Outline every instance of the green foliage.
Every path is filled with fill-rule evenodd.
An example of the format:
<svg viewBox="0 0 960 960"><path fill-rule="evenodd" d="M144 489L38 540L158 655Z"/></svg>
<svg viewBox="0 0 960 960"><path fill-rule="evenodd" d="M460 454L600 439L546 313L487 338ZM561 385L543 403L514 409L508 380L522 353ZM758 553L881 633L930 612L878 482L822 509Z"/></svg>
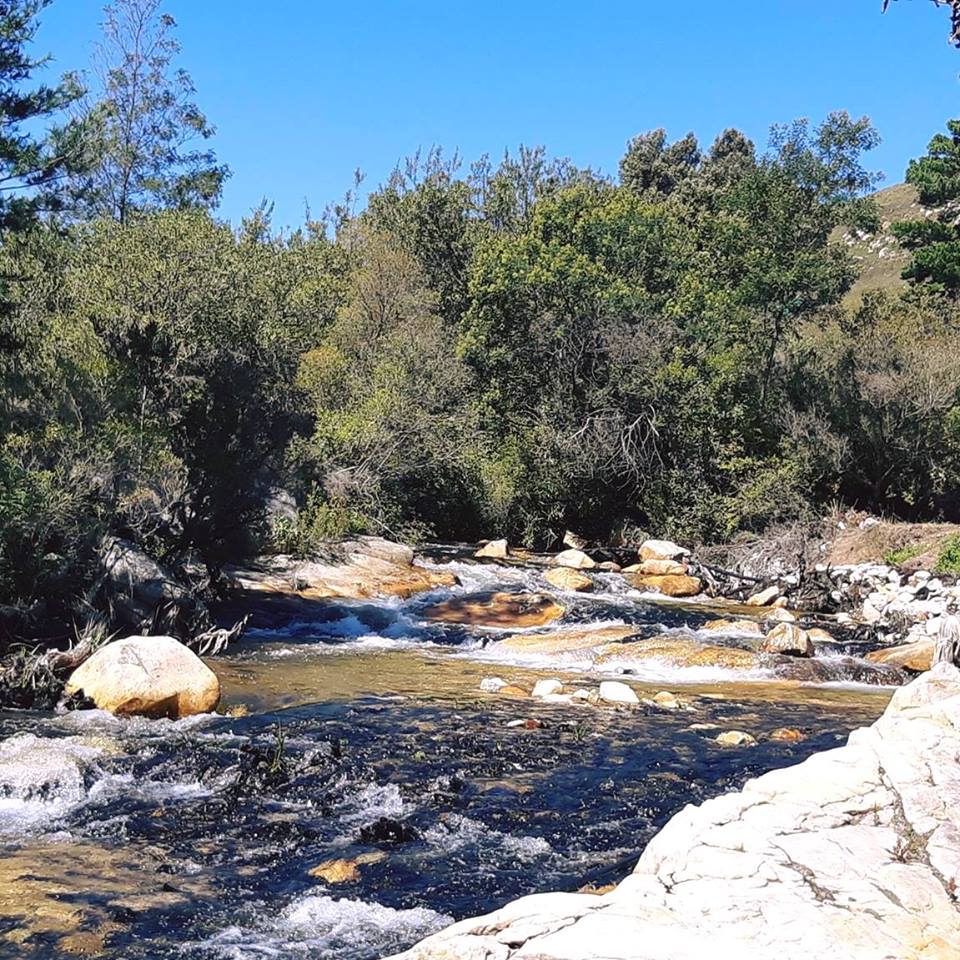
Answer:
<svg viewBox="0 0 960 960"><path fill-rule="evenodd" d="M883 559L885 564L892 566L898 566L924 553L924 548L919 545L907 545L897 549L892 550L885 555Z"/></svg>
<svg viewBox="0 0 960 960"><path fill-rule="evenodd" d="M78 99L83 92L75 76L67 75L56 85L23 89L33 74L48 64L49 57L35 59L27 52L39 26L38 16L51 0L11 0L0 5L0 181L4 185L0 197L0 229L21 230L29 226L40 212L61 210L66 200L63 178L84 168L84 124L77 121L56 125L51 121ZM37 124L49 123L46 133L36 133Z"/></svg>
<svg viewBox="0 0 960 960"><path fill-rule="evenodd" d="M960 120L950 120L947 124L949 135L941 133L931 138L926 156L910 161L906 180L918 189L920 202L926 206L938 208L937 218L933 220L895 223L891 229L902 245L913 252L913 259L903 272L903 277L915 284L922 284L955 297L960 293L960 230L957 225L954 207L960 196Z"/></svg>
<svg viewBox="0 0 960 960"><path fill-rule="evenodd" d="M956 536L947 540L942 546L934 570L936 573L960 576L960 537Z"/></svg>

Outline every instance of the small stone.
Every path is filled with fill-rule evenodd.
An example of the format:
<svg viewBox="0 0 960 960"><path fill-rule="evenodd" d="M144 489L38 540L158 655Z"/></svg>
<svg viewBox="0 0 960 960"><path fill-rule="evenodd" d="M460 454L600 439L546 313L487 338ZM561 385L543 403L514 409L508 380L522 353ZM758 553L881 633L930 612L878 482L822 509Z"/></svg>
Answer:
<svg viewBox="0 0 960 960"><path fill-rule="evenodd" d="M360 881L360 872L356 861L341 859L335 859L322 862L308 871L310 876L321 879L330 884L337 884Z"/></svg>
<svg viewBox="0 0 960 960"><path fill-rule="evenodd" d="M832 644L836 642L834 637L824 629L815 627L807 630L807 634L811 641L818 643Z"/></svg>
<svg viewBox="0 0 960 960"><path fill-rule="evenodd" d="M509 557L509 547L507 539L499 539L488 542L474 553L474 557L482 559L486 558L495 559L501 559Z"/></svg>
<svg viewBox="0 0 960 960"><path fill-rule="evenodd" d="M616 573L621 572L622 569L620 565L613 561L606 561L599 563L597 569L602 571Z"/></svg>
<svg viewBox="0 0 960 960"><path fill-rule="evenodd" d="M480 691L488 693L496 693L501 691L508 686L507 682L501 678L497 677L489 677L482 680L480 684Z"/></svg>
<svg viewBox="0 0 960 960"><path fill-rule="evenodd" d="M672 692L666 691L660 691L652 697L652 702L657 706L664 709L673 710L678 710L681 705L680 700Z"/></svg>
<svg viewBox="0 0 960 960"><path fill-rule="evenodd" d="M533 687L532 696L536 698L545 697L550 695L562 693L563 689L563 685L558 679L545 679L537 682Z"/></svg>
<svg viewBox="0 0 960 960"><path fill-rule="evenodd" d="M749 746L757 744L755 738L750 734L742 731L734 730L724 732L715 737L715 742L722 746Z"/></svg>
<svg viewBox="0 0 960 960"><path fill-rule="evenodd" d="M624 683L617 681L605 681L600 684L599 691L599 696L604 702L637 705L640 701L634 690Z"/></svg>

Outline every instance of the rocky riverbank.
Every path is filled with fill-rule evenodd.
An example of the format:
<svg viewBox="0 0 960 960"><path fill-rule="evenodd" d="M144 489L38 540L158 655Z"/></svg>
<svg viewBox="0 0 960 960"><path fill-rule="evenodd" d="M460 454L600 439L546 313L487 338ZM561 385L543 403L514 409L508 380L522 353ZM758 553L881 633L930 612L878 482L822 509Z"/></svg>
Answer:
<svg viewBox="0 0 960 960"><path fill-rule="evenodd" d="M749 956L753 960L807 960L811 956L843 960L953 960L960 950L960 914L957 903L960 862L960 670L942 664L896 693L883 716L873 726L854 732L846 745L748 782L741 791L683 809L647 846L633 874L606 895L548 894L522 899L488 916L458 923L400 956L405 960L648 960Z"/></svg>

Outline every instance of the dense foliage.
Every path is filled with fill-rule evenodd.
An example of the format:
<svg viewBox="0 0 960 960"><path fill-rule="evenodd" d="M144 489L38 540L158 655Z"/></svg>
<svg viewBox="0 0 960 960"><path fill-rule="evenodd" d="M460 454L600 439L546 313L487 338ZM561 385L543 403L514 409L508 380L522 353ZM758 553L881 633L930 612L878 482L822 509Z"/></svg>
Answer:
<svg viewBox="0 0 960 960"><path fill-rule="evenodd" d="M525 147L497 164L485 158L466 169L436 151L408 162L355 213L349 204L287 236L274 232L265 208L234 229L212 214L226 171L204 144L210 132L185 75L173 72L173 25L152 0L119 0L107 17L109 64L76 120L49 136L77 138L64 193L51 197L41 161L50 147L7 125L6 153L28 190L3 210L0 373L0 607L74 617L97 596L99 550L107 534L133 541L172 570L204 568L214 584L222 563L261 548L308 552L324 537L364 530L402 538L499 536L548 547L568 528L606 539L641 528L687 539L719 540L806 512L834 499L898 516L960 518L960 316L955 302L960 252L951 213L901 233L917 251L906 295L870 294L852 308L840 305L858 272L845 247L830 241L837 226L877 227L863 155L878 142L870 122L835 112L822 123L775 127L765 151L732 129L705 148L691 134L672 144L660 130L630 140L615 180ZM22 100L21 119L52 115L76 96L73 86L22 94L34 64L24 52L42 4L23 2L0 8L0 33L10 45L0 63L0 89ZM908 173L927 201L951 210L960 176L955 124Z"/></svg>

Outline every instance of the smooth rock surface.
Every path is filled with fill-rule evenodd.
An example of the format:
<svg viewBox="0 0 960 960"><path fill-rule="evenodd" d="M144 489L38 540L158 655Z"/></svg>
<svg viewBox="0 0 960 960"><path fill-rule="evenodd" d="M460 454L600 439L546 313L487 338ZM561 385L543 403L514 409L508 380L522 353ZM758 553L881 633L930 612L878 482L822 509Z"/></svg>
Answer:
<svg viewBox="0 0 960 960"><path fill-rule="evenodd" d="M631 576L630 583L637 588L643 590L651 590L670 597L688 597L695 596L701 592L702 586L701 582L698 578L685 575L646 575L640 574Z"/></svg>
<svg viewBox="0 0 960 960"><path fill-rule="evenodd" d="M550 960L734 960L954 960L960 953L960 913L956 899L960 874L960 670L940 664L895 694L883 716L872 726L852 733L846 746L815 755L804 762L749 781L742 790L684 809L648 844L633 874L605 896L559 893L525 897L488 916L459 922L403 954L404 960Z"/></svg>
<svg viewBox="0 0 960 960"><path fill-rule="evenodd" d="M935 639L928 639L876 650L868 652L865 657L870 662L889 665L906 669L916 672L923 672L930 669L936 644Z"/></svg>
<svg viewBox="0 0 960 960"><path fill-rule="evenodd" d="M641 561L650 560L663 560L682 561L689 551L673 542L665 540L651 540L644 541L639 550L639 557Z"/></svg>
<svg viewBox="0 0 960 960"><path fill-rule="evenodd" d="M639 704L639 699L633 689L624 683L617 681L605 681L600 684L599 691L599 696L602 701L611 703L630 704Z"/></svg>
<svg viewBox="0 0 960 960"><path fill-rule="evenodd" d="M70 675L65 691L70 694L80 691L93 700L98 708L120 715L178 718L215 710L220 698L220 686L218 678L199 657L173 637L161 636L137 636L114 641L103 646Z"/></svg>
<svg viewBox="0 0 960 960"><path fill-rule="evenodd" d="M538 594L512 594L499 592L492 594L457 597L428 607L422 613L425 618L444 622L478 626L527 628L544 625L560 618L565 612L564 607L545 596Z"/></svg>
<svg viewBox="0 0 960 960"><path fill-rule="evenodd" d="M783 654L792 656L811 657L815 654L814 645L805 631L791 623L778 623L767 635L763 641L761 647L761 652Z"/></svg>

